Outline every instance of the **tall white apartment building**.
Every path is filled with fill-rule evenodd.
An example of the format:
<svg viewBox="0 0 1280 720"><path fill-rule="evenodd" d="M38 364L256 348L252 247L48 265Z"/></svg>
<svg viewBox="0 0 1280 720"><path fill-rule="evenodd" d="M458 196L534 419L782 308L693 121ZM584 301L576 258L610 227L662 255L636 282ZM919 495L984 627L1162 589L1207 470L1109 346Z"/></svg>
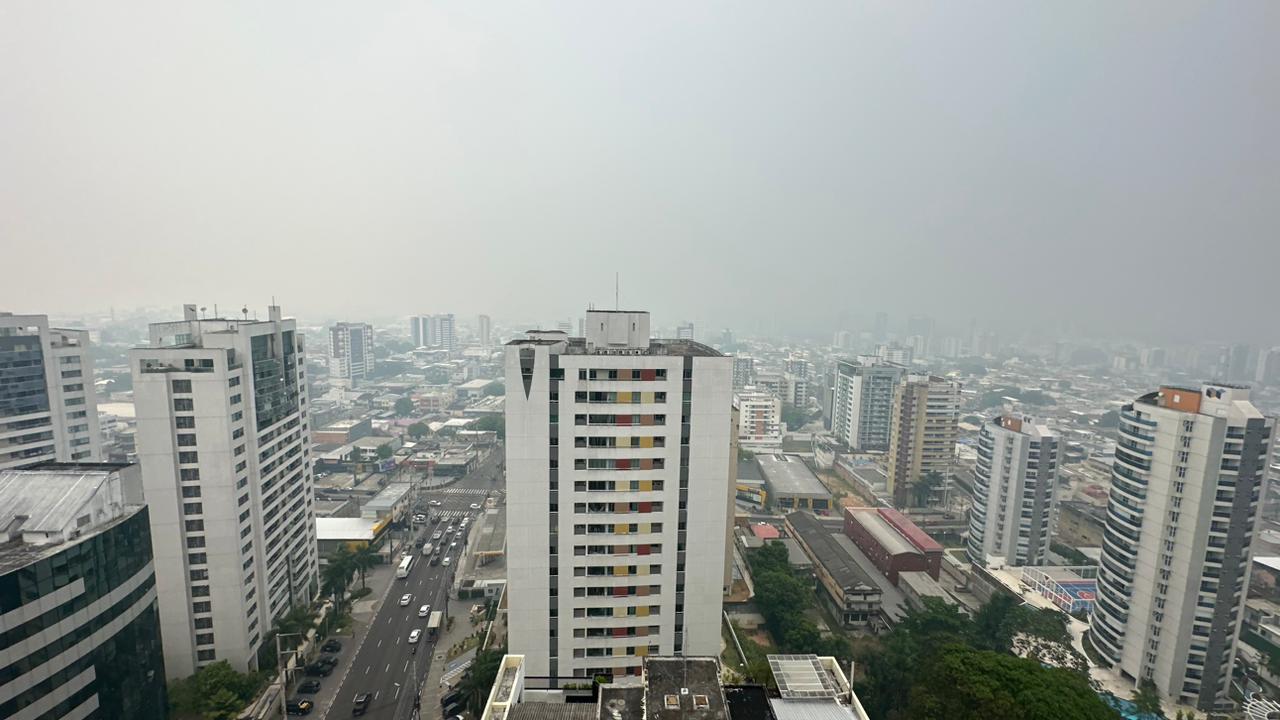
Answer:
<svg viewBox="0 0 1280 720"><path fill-rule="evenodd" d="M755 374L754 359L750 356L732 356L732 379L734 388L739 389L753 384Z"/></svg>
<svg viewBox="0 0 1280 720"><path fill-rule="evenodd" d="M677 339L693 340L695 329L693 322L686 322L677 326Z"/></svg>
<svg viewBox="0 0 1280 720"><path fill-rule="evenodd" d="M478 341L482 348L489 348L491 344L492 323L489 315L483 314L478 316Z"/></svg>
<svg viewBox="0 0 1280 720"><path fill-rule="evenodd" d="M1228 695L1245 604L1250 564L1273 433L1273 420L1262 415L1249 399L1249 390L1240 386L1210 383L1197 387L1164 386L1121 408L1095 605L1090 622L1089 641L1122 677L1134 683L1151 680L1162 694L1207 712L1229 704Z"/></svg>
<svg viewBox="0 0 1280 720"><path fill-rule="evenodd" d="M765 452L781 450L782 444L782 401L773 394L748 386L734 393L733 405L738 414L737 421L737 440L740 448L755 452Z"/></svg>
<svg viewBox="0 0 1280 720"><path fill-rule="evenodd" d="M1009 415L997 417L985 423L980 431L967 550L970 559L981 564L996 564L1014 566L1046 564L1056 507L1056 489L1059 460L1059 436L1043 424L1036 424L1029 418Z"/></svg>
<svg viewBox="0 0 1280 720"><path fill-rule="evenodd" d="M905 371L903 367L874 357L861 357L854 361L838 360L832 393L831 427L836 438L855 451L884 451L889 448L892 428L894 394Z"/></svg>
<svg viewBox="0 0 1280 720"><path fill-rule="evenodd" d="M94 391L94 376L87 331L49 328L47 316L0 313L0 469L17 468L45 461L78 462L96 462L101 460L101 438Z"/></svg>
<svg viewBox="0 0 1280 720"><path fill-rule="evenodd" d="M340 322L330 328L329 335L329 370L331 377L353 384L367 378L373 372L375 361L373 351L373 329L370 324Z"/></svg>
<svg viewBox="0 0 1280 720"><path fill-rule="evenodd" d="M790 355L784 362L784 372L806 381L814 379L813 363L807 359L803 357L795 355Z"/></svg>
<svg viewBox="0 0 1280 720"><path fill-rule="evenodd" d="M721 599L729 579L726 560L733 489L732 361L707 346L688 340L651 340L648 312L587 311L585 338L571 338L558 331L535 331L506 345L506 383L509 639L511 652L525 655L532 675L591 677L597 672L639 675L646 655L713 655L719 652Z"/></svg>
<svg viewBox="0 0 1280 720"><path fill-rule="evenodd" d="M781 395L786 403L799 408L807 408L809 397L809 380L805 377L789 373L782 374Z"/></svg>
<svg viewBox="0 0 1280 720"><path fill-rule="evenodd" d="M138 457L151 521L166 670L169 677L183 677L212 662L225 659L237 670L256 669L259 646L277 618L317 595L318 564L303 341L292 319L283 319L278 306L270 306L268 320L197 319L194 305L187 305L181 321L151 324L149 344L129 352L134 378Z"/></svg>
<svg viewBox="0 0 1280 720"><path fill-rule="evenodd" d="M437 348L452 352L458 350L458 344L455 325L455 319L453 314L437 314L435 315L414 316L410 318L410 328L413 343L419 347Z"/></svg>

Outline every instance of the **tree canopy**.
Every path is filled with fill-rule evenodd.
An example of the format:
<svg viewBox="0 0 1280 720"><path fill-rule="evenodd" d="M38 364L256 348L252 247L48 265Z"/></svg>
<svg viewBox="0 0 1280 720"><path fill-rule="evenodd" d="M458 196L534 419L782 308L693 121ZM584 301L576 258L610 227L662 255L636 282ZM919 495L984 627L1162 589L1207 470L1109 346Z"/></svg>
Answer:
<svg viewBox="0 0 1280 720"><path fill-rule="evenodd" d="M469 429L480 431L496 431L498 439L505 439L505 418L497 414L490 414L482 417L472 424Z"/></svg>
<svg viewBox="0 0 1280 720"><path fill-rule="evenodd" d="M790 569L786 547L780 543L769 543L761 548L749 551L748 558L756 591L755 603L765 617L767 626L781 650L787 653L814 653L847 659L852 656L849 643L841 634L823 637L814 622L805 615L805 611L812 607L814 602L814 587L798 579Z"/></svg>
<svg viewBox="0 0 1280 720"><path fill-rule="evenodd" d="M1085 675L1071 670L1049 667L1034 659L1017 657L1009 653L1015 635L1031 635L1053 641L1063 641L1068 637L1064 618L1058 613L1029 608L1010 596L996 596L971 619L954 606L932 598L924 599L925 609L911 612L875 644L859 653L859 665L867 670L865 676L857 685L858 694L873 719L884 720L1046 720L1069 717L1084 720L1119 720L1120 715L1094 693Z"/></svg>
<svg viewBox="0 0 1280 720"><path fill-rule="evenodd" d="M199 670L192 676L171 682L169 686L170 713L176 717L200 717L209 720L233 720L261 687L261 679L256 675L236 672L226 661L218 661Z"/></svg>

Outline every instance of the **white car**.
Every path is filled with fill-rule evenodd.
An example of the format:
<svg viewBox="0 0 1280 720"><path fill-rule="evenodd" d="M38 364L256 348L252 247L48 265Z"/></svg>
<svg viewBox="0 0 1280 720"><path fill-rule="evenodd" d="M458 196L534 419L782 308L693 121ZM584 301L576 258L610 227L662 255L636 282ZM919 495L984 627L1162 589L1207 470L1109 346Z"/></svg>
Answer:
<svg viewBox="0 0 1280 720"><path fill-rule="evenodd" d="M451 551L456 548L458 543L456 541L452 542L451 541L450 547L449 545Z"/></svg>
<svg viewBox="0 0 1280 720"><path fill-rule="evenodd" d="M481 504L477 503L473 503L469 506L471 510L478 510L482 508Z"/></svg>
<svg viewBox="0 0 1280 720"><path fill-rule="evenodd" d="M421 629L415 629L410 632L408 639L408 643L413 644L417 643L421 635Z"/></svg>
<svg viewBox="0 0 1280 720"><path fill-rule="evenodd" d="M438 500L431 500L428 504L433 507L438 507L442 505L442 502Z"/></svg>
<svg viewBox="0 0 1280 720"><path fill-rule="evenodd" d="M423 604L419 609L418 614L419 617L428 617L430 613L430 605Z"/></svg>
<svg viewBox="0 0 1280 720"><path fill-rule="evenodd" d="M449 566L451 563L451 559L450 557L447 557L443 558L442 563L445 566Z"/></svg>
<svg viewBox="0 0 1280 720"><path fill-rule="evenodd" d="M399 605L403 607L407 606L411 603L413 598L412 594L405 593L400 599Z"/></svg>

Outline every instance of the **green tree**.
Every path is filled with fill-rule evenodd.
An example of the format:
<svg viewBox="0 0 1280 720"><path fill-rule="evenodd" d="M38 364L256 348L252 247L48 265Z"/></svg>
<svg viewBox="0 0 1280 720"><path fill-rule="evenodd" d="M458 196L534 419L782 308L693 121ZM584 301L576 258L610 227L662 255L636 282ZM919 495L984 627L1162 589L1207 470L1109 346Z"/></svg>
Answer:
<svg viewBox="0 0 1280 720"><path fill-rule="evenodd" d="M488 385L484 390L484 396L498 396L505 395L505 385L501 382L496 382Z"/></svg>
<svg viewBox="0 0 1280 720"><path fill-rule="evenodd" d="M1118 720L1120 716L1093 691L1086 677L1070 671L1046 667L1034 660L954 644L944 646L922 665L908 693L908 701L902 716L917 720L1056 720L1062 718L1081 720Z"/></svg>
<svg viewBox="0 0 1280 720"><path fill-rule="evenodd" d="M498 414L488 414L471 424L470 429L481 431L496 431L498 439L505 439L505 418Z"/></svg>
<svg viewBox="0 0 1280 720"><path fill-rule="evenodd" d="M460 684L460 689L467 702L467 708L473 716L480 717L492 686L496 678L505 650L485 650L477 653L468 673Z"/></svg>
<svg viewBox="0 0 1280 720"><path fill-rule="evenodd" d="M944 487L946 481L941 474L935 471L930 471L926 473L912 486L911 490L914 500L916 506L921 507L927 506L934 492Z"/></svg>
<svg viewBox="0 0 1280 720"><path fill-rule="evenodd" d="M224 688L217 691L206 699L201 714L206 720L235 720L245 705L238 696L231 691Z"/></svg>
<svg viewBox="0 0 1280 720"><path fill-rule="evenodd" d="M1135 689L1132 699L1136 711L1146 717L1164 718L1160 695L1153 681L1144 678Z"/></svg>
<svg viewBox="0 0 1280 720"><path fill-rule="evenodd" d="M340 545L336 551L329 556L327 564L322 572L322 590L333 597L336 611L341 612L345 593L350 583L354 568L351 550L344 545Z"/></svg>
<svg viewBox="0 0 1280 720"><path fill-rule="evenodd" d="M373 568L379 563L379 554L367 543L360 547L352 554L350 559L351 565L355 572L359 575L362 589L366 587L366 573Z"/></svg>
<svg viewBox="0 0 1280 720"><path fill-rule="evenodd" d="M429 429L427 425L421 422L416 422L408 426L407 433L411 438L417 439L421 439L429 434Z"/></svg>
<svg viewBox="0 0 1280 720"><path fill-rule="evenodd" d="M385 460L390 458L393 456L394 452L390 445L391 444L384 444L377 447L376 452L377 458L380 460Z"/></svg>
<svg viewBox="0 0 1280 720"><path fill-rule="evenodd" d="M395 401L394 410L397 416L406 417L413 413L415 407L413 402L410 398L402 397Z"/></svg>
<svg viewBox="0 0 1280 720"><path fill-rule="evenodd" d="M807 411L788 403L783 405L782 418L788 429L793 430L797 429L808 423L809 419L809 415Z"/></svg>

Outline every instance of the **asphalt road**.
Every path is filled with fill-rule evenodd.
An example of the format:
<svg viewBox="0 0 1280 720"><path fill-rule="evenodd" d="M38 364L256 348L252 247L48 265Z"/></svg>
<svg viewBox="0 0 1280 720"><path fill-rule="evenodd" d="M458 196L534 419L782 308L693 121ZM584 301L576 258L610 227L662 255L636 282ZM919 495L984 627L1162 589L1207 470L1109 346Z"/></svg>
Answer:
<svg viewBox="0 0 1280 720"><path fill-rule="evenodd" d="M446 610L446 616L454 609L445 605L453 571L460 565L460 554L464 552L465 533L456 532L443 540L451 565L430 565L426 558L419 558L407 578L395 580L353 658L344 658L337 671L342 674L337 695L325 718L334 720L349 717L353 698L359 693L372 693L373 700L365 716L371 720L405 720L411 717L412 696L425 677L436 652L435 643L424 636L428 619L417 617L420 606L428 603L432 610ZM444 517L439 522L414 528L420 539L429 539L434 530L442 530L451 523L456 527L461 516L470 516L473 520L480 511L471 509L471 504L482 504L486 493L501 490L502 482L499 476L503 453L500 448L495 450L466 477L447 487L419 491L423 511L428 508ZM441 713L439 707L422 707L421 718L439 718ZM424 635L416 645L408 643L409 632L415 628L424 629ZM400 606L400 597L407 593L414 595L408 606ZM449 549L448 543L458 541L458 547ZM440 502L438 506L429 505L431 501Z"/></svg>

